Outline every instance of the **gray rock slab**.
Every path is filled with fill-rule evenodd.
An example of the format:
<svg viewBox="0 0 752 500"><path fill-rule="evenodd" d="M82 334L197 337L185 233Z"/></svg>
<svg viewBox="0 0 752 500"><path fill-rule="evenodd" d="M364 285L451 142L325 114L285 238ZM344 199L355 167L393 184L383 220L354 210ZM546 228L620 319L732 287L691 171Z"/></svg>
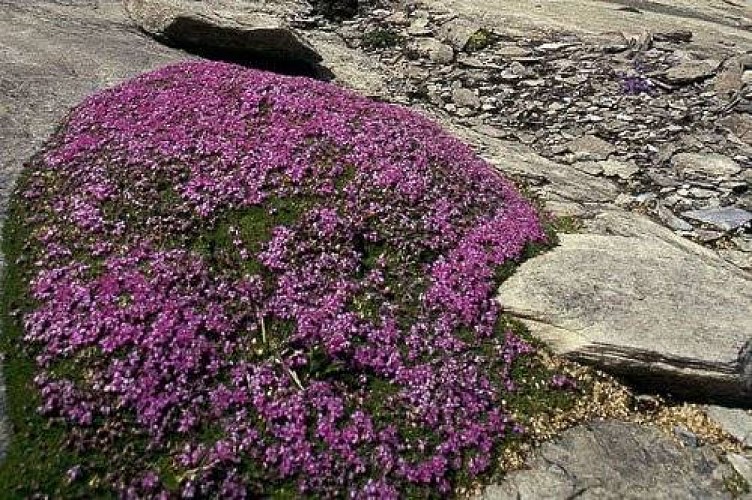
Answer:
<svg viewBox="0 0 752 500"><path fill-rule="evenodd" d="M671 211L661 204L659 203L656 208L657 215L661 220L662 222L672 229L680 231L690 231L694 228L691 224L676 216Z"/></svg>
<svg viewBox="0 0 752 500"><path fill-rule="evenodd" d="M580 157L595 160L603 160L607 159L609 155L613 154L616 150L615 146L604 140L594 135L585 135L572 140L566 145L569 151Z"/></svg>
<svg viewBox="0 0 752 500"><path fill-rule="evenodd" d="M752 448L752 415L750 411L736 408L729 408L713 405L705 408L705 412L708 417L722 427L724 430L747 448Z"/></svg>
<svg viewBox="0 0 752 500"><path fill-rule="evenodd" d="M683 174L696 175L701 175L713 177L726 177L738 174L742 170L738 163L731 158L718 154L681 153L674 155L671 159L671 163L673 167Z"/></svg>
<svg viewBox="0 0 752 500"><path fill-rule="evenodd" d="M752 213L742 209L734 207L722 207L720 208L715 208L687 211L681 214L683 217L703 223L727 231L733 230L746 224L752 220Z"/></svg>
<svg viewBox="0 0 752 500"><path fill-rule="evenodd" d="M197 47L203 50L221 50L246 51L251 54L282 60L315 64L321 61L321 56L299 32L290 26L289 19L307 12L311 5L301 0L279 0L272 2L253 0L228 1L224 0L197 1L193 0L125 0L125 8L136 24L146 32L156 37L184 47Z"/></svg>
<svg viewBox="0 0 752 500"><path fill-rule="evenodd" d="M719 61L711 60L704 60L700 61L689 61L683 62L667 70L664 75L665 78L668 82L678 84L690 83L708 78L714 75L719 65Z"/></svg>
<svg viewBox="0 0 752 500"><path fill-rule="evenodd" d="M559 353L659 390L698 399L720 399L750 406L752 399L752 357L743 355L752 338L752 280L749 275L721 259L714 253L639 215L618 211L599 213L587 226L591 234L561 234L559 246L547 253L523 263L516 273L500 286L498 298L505 310L522 319L531 331Z"/></svg>
<svg viewBox="0 0 752 500"><path fill-rule="evenodd" d="M606 421L579 426L566 431L556 440L542 445L527 464L527 469L509 473L500 484L488 486L478 498L484 500L588 499L713 499L732 498L724 486L723 479L732 475L729 466L722 463L717 453L708 447L694 448L683 447L653 428L613 421Z"/></svg>
<svg viewBox="0 0 752 500"><path fill-rule="evenodd" d="M606 160L600 163L603 170L603 175L610 177L617 177L623 180L626 180L631 178L641 170L638 165L632 161Z"/></svg>

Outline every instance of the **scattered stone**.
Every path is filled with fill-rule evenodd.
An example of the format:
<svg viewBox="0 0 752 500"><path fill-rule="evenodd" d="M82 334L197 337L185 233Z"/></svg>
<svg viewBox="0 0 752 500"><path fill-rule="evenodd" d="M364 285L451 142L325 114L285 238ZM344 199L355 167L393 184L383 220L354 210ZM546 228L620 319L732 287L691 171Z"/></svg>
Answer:
<svg viewBox="0 0 752 500"><path fill-rule="evenodd" d="M742 169L737 162L727 156L716 154L680 153L672 157L671 162L673 167L683 174L689 174L719 177L728 177L739 173Z"/></svg>
<svg viewBox="0 0 752 500"><path fill-rule="evenodd" d="M733 207L724 207L720 208L715 208L687 211L682 213L683 217L693 220L727 231L732 231L752 221L752 213L745 210Z"/></svg>
<svg viewBox="0 0 752 500"><path fill-rule="evenodd" d="M568 150L578 156L595 160L605 160L616 151L616 148L608 142L594 135L584 135L584 136L574 139L567 144Z"/></svg>
<svg viewBox="0 0 752 500"><path fill-rule="evenodd" d="M599 498L720 499L728 497L724 485L724 479L732 474L731 468L723 464L717 452L708 447L682 447L654 428L614 421L605 421L575 427L566 431L557 439L543 444L527 464L527 468L506 474L500 484L489 486L479 496L479 500L510 500L582 498L593 499Z"/></svg>
<svg viewBox="0 0 752 500"><path fill-rule="evenodd" d="M691 224L676 216L662 204L660 202L656 208L657 214L661 221L670 228L674 230L687 232L692 231L693 227Z"/></svg>
<svg viewBox="0 0 752 500"><path fill-rule="evenodd" d="M470 40L483 29L479 25L460 19L454 19L442 25L439 31L439 38L446 43L450 45L455 49L459 51L465 50Z"/></svg>
<svg viewBox="0 0 752 500"><path fill-rule="evenodd" d="M451 46L445 44L433 38L426 38L417 40L416 48L419 54L423 57L427 57L432 61L439 64L447 64L452 62L454 58L454 51Z"/></svg>
<svg viewBox="0 0 752 500"><path fill-rule="evenodd" d="M455 89L452 94L452 100L457 106L475 109L479 108L481 105L480 99L478 97L472 90L466 88L460 87Z"/></svg>
<svg viewBox="0 0 752 500"><path fill-rule="evenodd" d="M733 437L747 448L752 448L752 414L748 411L740 409L717 406L712 405L705 408L705 412L708 417L720 425L722 429Z"/></svg>
<svg viewBox="0 0 752 500"><path fill-rule="evenodd" d="M610 211L600 214L586 224L593 234L561 234L559 247L523 264L499 289L499 302L508 312L520 318L532 332L559 353L576 360L594 364L605 371L624 376L636 383L652 386L659 390L700 398L749 401L752 391L740 370L740 349L752 336L752 316L748 313L752 299L752 281L713 253L640 216L624 212Z"/></svg>
<svg viewBox="0 0 752 500"><path fill-rule="evenodd" d="M691 61L683 62L671 68L665 72L663 76L669 83L678 84L686 84L706 79L714 75L719 65L719 61L707 60L700 61Z"/></svg>
<svg viewBox="0 0 752 500"><path fill-rule="evenodd" d="M693 36L692 31L688 30L675 30L668 32L660 32L653 35L654 40L658 42L672 42L677 43L681 42L686 43L691 41Z"/></svg>

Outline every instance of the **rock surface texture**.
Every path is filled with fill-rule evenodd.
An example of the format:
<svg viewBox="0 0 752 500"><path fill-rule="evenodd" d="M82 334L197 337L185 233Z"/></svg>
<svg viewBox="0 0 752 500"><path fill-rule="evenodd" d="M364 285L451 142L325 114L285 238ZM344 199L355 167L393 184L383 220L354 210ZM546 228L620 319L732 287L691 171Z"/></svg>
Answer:
<svg viewBox="0 0 752 500"><path fill-rule="evenodd" d="M729 466L721 463L717 454L708 448L684 448L654 429L617 422L607 421L575 428L565 432L559 439L543 445L528 463L526 469L510 473L500 484L488 487L478 498L484 500L520 500L577 498L588 499L710 499L731 498L723 492L723 479L732 475Z"/></svg>
<svg viewBox="0 0 752 500"><path fill-rule="evenodd" d="M643 217L616 212L604 212L590 222L592 234L563 234L556 249L523 265L500 289L499 300L506 310L519 317L538 335L557 351L579 361L593 363L607 371L628 376L641 383L656 383L678 394L730 399L747 405L752 399L752 381L748 374L748 361L742 358L743 349L752 338L752 316L748 313L752 299L752 281L706 249L685 240Z"/></svg>
<svg viewBox="0 0 752 500"><path fill-rule="evenodd" d="M239 58L244 51L249 57L258 56L266 59L314 64L320 62L322 58L317 52L290 24L297 16L307 13L312 7L303 0L290 0L270 2L253 0L234 1L218 0L199 2L192 0L125 0L125 6L128 13L141 29L153 36L177 45L203 51L225 51Z"/></svg>

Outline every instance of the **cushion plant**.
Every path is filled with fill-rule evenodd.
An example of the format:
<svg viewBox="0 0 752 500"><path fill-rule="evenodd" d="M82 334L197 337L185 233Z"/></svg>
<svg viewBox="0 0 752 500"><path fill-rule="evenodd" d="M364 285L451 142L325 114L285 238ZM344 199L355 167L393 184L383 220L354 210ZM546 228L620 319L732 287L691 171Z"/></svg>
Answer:
<svg viewBox="0 0 752 500"><path fill-rule="evenodd" d="M156 71L90 97L71 113L63 127L27 167L18 187L4 243L11 263L5 278L5 346L16 436L3 475L38 466L48 476L26 487L49 492L94 492L133 496L223 497L307 495L370 498L441 494L496 467L494 455L511 435L525 431L513 418L509 401L520 388L515 365L535 350L503 318L492 294L504 271L532 245L547 239L533 207L491 167L433 123L401 107L374 102L326 83L262 72L217 62L186 62ZM31 400L38 406L36 415L21 414ZM46 446L44 461L33 449Z"/></svg>

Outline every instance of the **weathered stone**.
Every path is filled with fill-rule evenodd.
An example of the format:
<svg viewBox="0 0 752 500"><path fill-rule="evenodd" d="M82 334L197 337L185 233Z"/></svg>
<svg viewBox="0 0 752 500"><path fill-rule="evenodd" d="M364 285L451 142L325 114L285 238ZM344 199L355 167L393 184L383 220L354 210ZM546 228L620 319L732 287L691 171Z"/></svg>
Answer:
<svg viewBox="0 0 752 500"><path fill-rule="evenodd" d="M481 104L480 100L476 94L476 93L469 89L460 87L453 90L452 97L453 102L457 105L463 107L474 109L479 108Z"/></svg>
<svg viewBox="0 0 752 500"><path fill-rule="evenodd" d="M438 31L438 35L441 40L450 45L455 49L459 51L465 50L472 37L481 30L481 26L463 19L454 19L443 24Z"/></svg>
<svg viewBox="0 0 752 500"><path fill-rule="evenodd" d="M130 16L139 27L149 34L177 45L201 51L233 51L235 57L241 57L239 53L244 53L249 56L275 60L315 64L321 61L321 56L302 35L290 26L288 18L305 11L311 7L302 0L283 0L272 4L259 0L197 2L192 0L125 0L125 6Z"/></svg>
<svg viewBox="0 0 752 500"><path fill-rule="evenodd" d="M708 250L677 236L643 217L625 212L609 211L596 216L587 226L595 234L562 234L558 248L525 263L500 288L499 301L507 311L521 318L535 334L561 354L662 390L699 398L718 398L749 402L752 393L739 352L752 336L752 316L748 313L752 299L752 280Z"/></svg>
<svg viewBox="0 0 752 500"><path fill-rule="evenodd" d="M454 58L454 51L451 46L445 44L433 38L422 38L417 40L416 40L412 47L420 56L428 58L434 62L441 64L449 64Z"/></svg>
<svg viewBox="0 0 752 500"><path fill-rule="evenodd" d="M671 68L664 73L664 77L668 82L676 84L684 84L699 81L710 77L714 75L720 63L714 60L703 60L701 61L689 61L683 62Z"/></svg>
<svg viewBox="0 0 752 500"><path fill-rule="evenodd" d="M568 150L576 155L593 160L603 160L607 159L609 155L613 154L617 150L614 146L608 142L594 135L587 135L574 139L567 144Z"/></svg>
<svg viewBox="0 0 752 500"><path fill-rule="evenodd" d="M703 223L727 231L733 230L751 221L752 221L752 213L745 210L733 207L724 207L722 208L715 208L687 211L682 213L683 217Z"/></svg>
<svg viewBox="0 0 752 500"><path fill-rule="evenodd" d="M724 485L724 478L731 476L732 470L721 462L718 453L707 447L682 447L654 428L613 421L604 421L576 427L566 431L555 441L543 444L527 464L527 468L507 474L501 483L487 487L477 498L484 500L520 500L580 498L589 500L630 498L673 499L720 499L729 497Z"/></svg>
<svg viewBox="0 0 752 500"><path fill-rule="evenodd" d="M641 170L634 162L628 162L613 160L608 160L600 163L603 170L603 175L610 177L617 177L623 180L628 180Z"/></svg>
<svg viewBox="0 0 752 500"><path fill-rule="evenodd" d="M694 228L691 224L676 216L668 209L659 203L656 209L658 216L662 222L672 229L680 231L690 231Z"/></svg>
<svg viewBox="0 0 752 500"><path fill-rule="evenodd" d="M722 429L748 448L752 448L752 414L748 411L736 408L729 408L718 406L709 406L705 408L706 415L712 420L716 422Z"/></svg>
<svg viewBox="0 0 752 500"><path fill-rule="evenodd" d="M683 174L698 175L717 177L728 177L739 173L742 169L736 161L723 155L717 154L680 153L673 156L671 160L672 166L678 171Z"/></svg>

